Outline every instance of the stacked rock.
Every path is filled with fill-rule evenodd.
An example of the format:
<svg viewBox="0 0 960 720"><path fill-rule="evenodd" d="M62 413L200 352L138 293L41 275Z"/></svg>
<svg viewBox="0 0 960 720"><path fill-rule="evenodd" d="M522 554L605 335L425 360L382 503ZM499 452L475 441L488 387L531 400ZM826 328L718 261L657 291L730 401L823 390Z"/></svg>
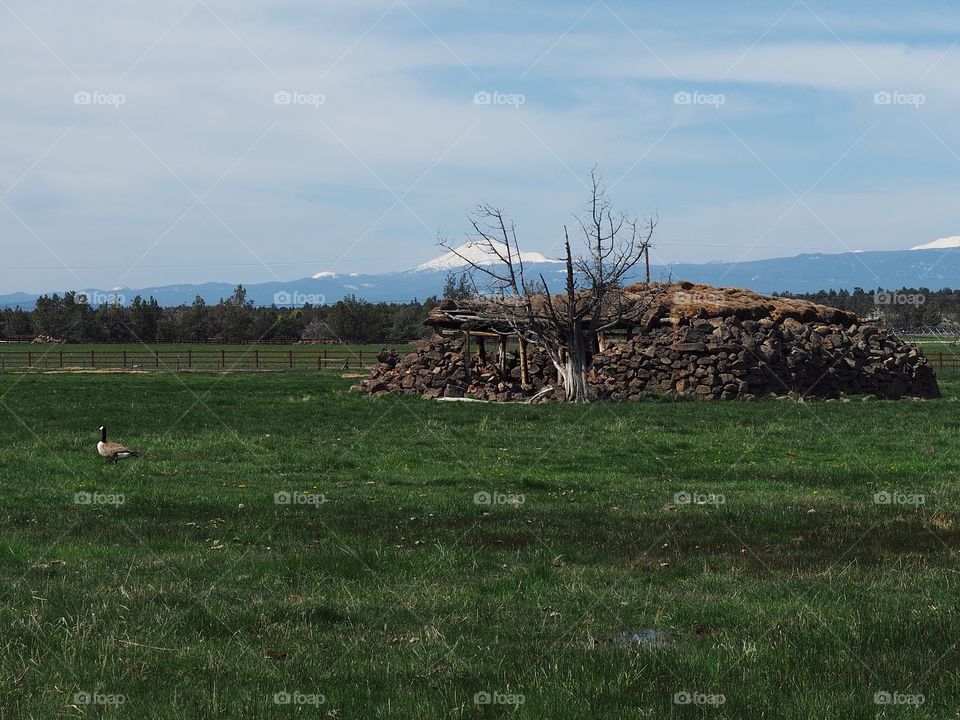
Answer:
<svg viewBox="0 0 960 720"><path fill-rule="evenodd" d="M834 398L844 395L869 395L893 399L905 397L937 398L940 394L933 368L919 348L874 325L859 323L852 313L796 299L772 297L737 288L719 288L682 282L636 286L627 287L625 296L645 311L619 331L631 333L628 340L615 343L593 356L589 379L591 396L620 402L656 392L706 399L756 399L768 395ZM485 354L482 360L476 348L467 357L463 341L437 336L406 355L384 350L370 378L351 389L376 395L393 392L421 394L424 398L467 397L496 401L547 400L563 398L554 366L543 349L528 345L528 382L522 385L519 352ZM496 329L495 317L486 321L483 300L445 301L432 310L426 324L451 332L485 323Z"/></svg>
<svg viewBox="0 0 960 720"><path fill-rule="evenodd" d="M465 359L463 342L436 338L418 344L413 352L406 354L384 349L378 356L378 365L373 369L371 377L352 387L351 390L377 395L389 393L415 393L427 398L450 397L454 398L467 397L495 401L517 401L527 399L540 388L556 380L556 374L546 354L541 349L530 347L528 351L528 388L522 387L519 352L514 350L507 353L502 366L496 353L491 354L486 362L481 362L474 352L470 360L469 373Z"/></svg>
<svg viewBox="0 0 960 720"><path fill-rule="evenodd" d="M790 317L778 323L768 318L742 321L734 317L695 319L652 337L646 336L616 346L594 357L592 381L601 397L622 401L650 391L669 392L705 399L755 399L762 396L794 394L807 397L834 398L842 394L869 395L892 399L904 397L939 398L939 389L931 365L919 349L900 340L891 332L869 325L837 325L802 323Z"/></svg>

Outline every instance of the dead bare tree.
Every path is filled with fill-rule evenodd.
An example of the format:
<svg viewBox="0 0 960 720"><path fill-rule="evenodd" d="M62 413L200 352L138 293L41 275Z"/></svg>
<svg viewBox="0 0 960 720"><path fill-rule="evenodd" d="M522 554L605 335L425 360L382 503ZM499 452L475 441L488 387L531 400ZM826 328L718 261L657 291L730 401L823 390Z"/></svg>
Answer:
<svg viewBox="0 0 960 720"><path fill-rule="evenodd" d="M555 295L541 272L532 278L528 277L518 242L515 224L500 209L489 204L480 204L470 216L469 246L478 250L478 254L463 255L450 240L440 238L439 244L459 257L489 281L484 299L499 322L506 325L523 340L541 346L547 353L562 378L567 402L589 402L588 377L590 353L597 335L646 310L624 294L624 281L648 252L657 221L656 217L642 218L615 212L596 170L591 173L592 186L586 214L577 220L584 247L583 254L573 255L568 227L564 226L565 288Z"/></svg>

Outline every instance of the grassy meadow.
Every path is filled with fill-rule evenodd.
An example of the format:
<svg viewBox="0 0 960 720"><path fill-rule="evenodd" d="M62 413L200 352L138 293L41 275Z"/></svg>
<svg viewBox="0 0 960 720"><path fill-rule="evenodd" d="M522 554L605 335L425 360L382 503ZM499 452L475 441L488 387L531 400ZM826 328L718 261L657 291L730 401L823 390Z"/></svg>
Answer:
<svg viewBox="0 0 960 720"><path fill-rule="evenodd" d="M0 719L110 717L125 718L798 718L960 717L960 621L958 598L960 381L946 380L940 401L707 403L662 401L577 407L428 402L409 397L364 398L346 392L353 380L335 373L6 373L0 374ZM114 467L101 460L94 450L101 422L143 457Z"/></svg>

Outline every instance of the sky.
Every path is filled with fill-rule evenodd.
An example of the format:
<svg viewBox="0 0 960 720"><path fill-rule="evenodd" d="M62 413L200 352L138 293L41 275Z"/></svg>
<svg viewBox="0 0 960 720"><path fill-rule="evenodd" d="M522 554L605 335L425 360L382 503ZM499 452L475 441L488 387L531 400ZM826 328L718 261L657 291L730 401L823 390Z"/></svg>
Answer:
<svg viewBox="0 0 960 720"><path fill-rule="evenodd" d="M482 200L500 206L515 219L523 249L556 255L564 225L585 205L591 168L598 168L618 209L658 217L654 262L740 261L813 252L902 249L960 233L960 92L960 9L944 1L911 5L884 0L765 2L486 1L356 0L166 0L162 3L83 0L67 3L0 0L0 78L0 292L151 286L184 282L257 282L302 278L322 271L376 273L412 267L441 254L436 237L463 237L470 209Z"/></svg>

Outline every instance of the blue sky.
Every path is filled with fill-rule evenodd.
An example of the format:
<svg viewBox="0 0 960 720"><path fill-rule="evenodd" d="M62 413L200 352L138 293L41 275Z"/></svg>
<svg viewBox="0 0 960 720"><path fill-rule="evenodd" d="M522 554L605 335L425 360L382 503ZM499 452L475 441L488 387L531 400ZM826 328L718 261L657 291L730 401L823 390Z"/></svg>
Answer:
<svg viewBox="0 0 960 720"><path fill-rule="evenodd" d="M56 5L16 0L0 0L4 100L0 107L0 292L149 285L180 282L289 280L318 272L379 272L414 266L438 254L436 234L463 235L467 210L481 199L500 205L516 219L525 249L555 253L564 222L583 204L590 168L597 164L620 208L661 217L655 249L658 261L746 260L810 252L899 249L960 233L957 205L960 171L960 93L960 9L932 1L916 8L892 2L634 3L614 1L500 2L175 0L147 5L101 0Z"/></svg>

